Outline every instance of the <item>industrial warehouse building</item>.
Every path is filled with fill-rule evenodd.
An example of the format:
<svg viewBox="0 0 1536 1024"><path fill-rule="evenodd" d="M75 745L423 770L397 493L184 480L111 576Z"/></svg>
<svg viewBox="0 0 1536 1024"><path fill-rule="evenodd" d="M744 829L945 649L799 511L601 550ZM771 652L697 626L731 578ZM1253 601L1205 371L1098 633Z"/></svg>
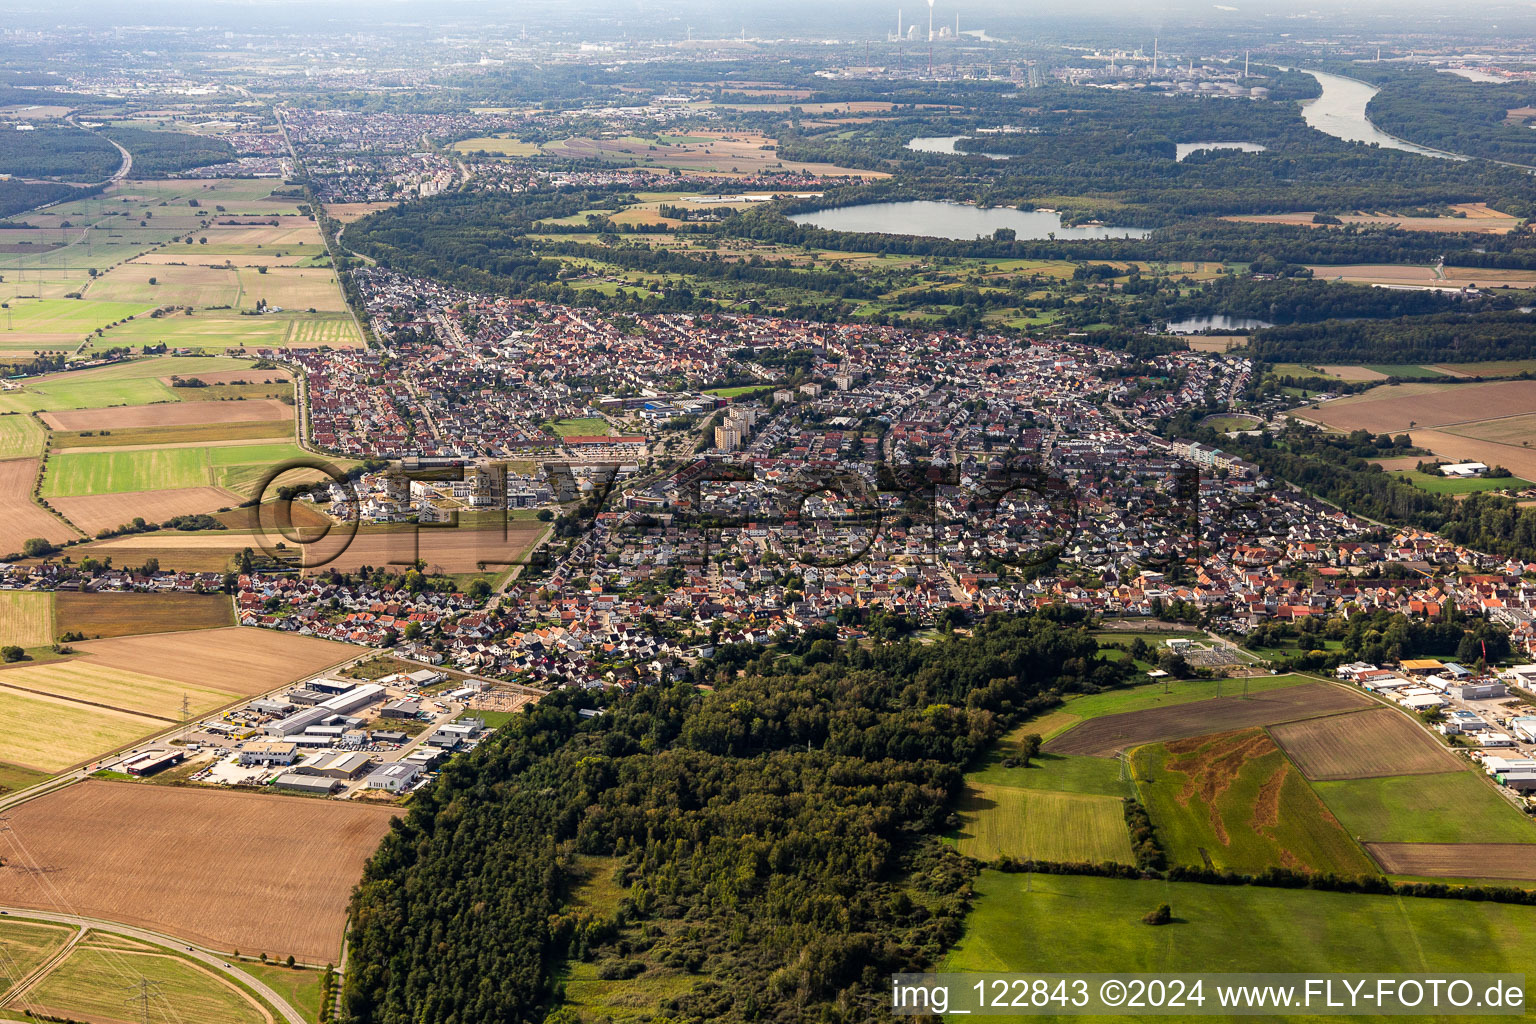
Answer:
<svg viewBox="0 0 1536 1024"><path fill-rule="evenodd" d="M322 724L326 719L339 715L345 715L382 699L385 691L384 687L375 683L355 685L347 691L334 695L315 705L276 721L270 722L263 726L263 731L269 736L277 738L289 738L306 732L310 727Z"/></svg>

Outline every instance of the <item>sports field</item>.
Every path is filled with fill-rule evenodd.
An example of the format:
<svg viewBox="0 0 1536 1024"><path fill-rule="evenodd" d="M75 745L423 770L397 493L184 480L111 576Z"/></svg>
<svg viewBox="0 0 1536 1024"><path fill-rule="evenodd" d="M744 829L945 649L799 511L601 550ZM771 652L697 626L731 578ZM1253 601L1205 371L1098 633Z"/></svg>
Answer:
<svg viewBox="0 0 1536 1024"><path fill-rule="evenodd" d="M142 634L234 626L233 608L229 596L217 594L167 593L95 593L59 592L54 599L58 633L78 632L90 637L106 638Z"/></svg>
<svg viewBox="0 0 1536 1024"><path fill-rule="evenodd" d="M1269 732L1310 780L1323 780L1440 773L1460 769L1463 764L1416 723L1395 709L1382 707L1349 714L1335 715L1273 726Z"/></svg>
<svg viewBox="0 0 1536 1024"><path fill-rule="evenodd" d="M59 963L17 997L12 1004L60 1019L107 1022L132 1019L131 988L141 977L153 983L149 1005L151 1020L179 1020L217 1021L226 1024L269 1024L275 1018L254 995L211 968L163 949L108 935L91 935L81 942Z"/></svg>
<svg viewBox="0 0 1536 1024"><path fill-rule="evenodd" d="M10 811L10 825L37 863L49 866L47 889L40 888L34 875L11 864L0 869L0 904L50 908L62 901L77 913L161 931L215 948L322 962L337 960L348 897L398 807L203 789L88 780L20 805Z"/></svg>
<svg viewBox="0 0 1536 1024"><path fill-rule="evenodd" d="M986 870L975 881L976 898L961 939L935 969L948 972L1093 972L1178 971L1369 972L1474 971L1528 973L1531 935L1536 934L1536 907L1244 886L1223 886L1085 877L1008 874ZM1142 925L1139 918L1164 901L1171 906L1175 922L1162 928Z"/></svg>
<svg viewBox="0 0 1536 1024"><path fill-rule="evenodd" d="M0 646L13 645L25 648L49 645L54 641L54 594L47 592L17 591L13 592L0 592Z"/></svg>
<svg viewBox="0 0 1536 1024"><path fill-rule="evenodd" d="M1148 745L1134 751L1132 757L1138 791L1158 831L1159 840L1172 863L1256 873L1277 865L1300 870L1348 875L1372 873L1372 864L1261 728Z"/></svg>
<svg viewBox="0 0 1536 1024"><path fill-rule="evenodd" d="M1469 769L1438 774L1316 782L1313 786L1349 833L1368 843L1515 843L1536 844L1536 824L1501 798L1489 783Z"/></svg>
<svg viewBox="0 0 1536 1024"><path fill-rule="evenodd" d="M1239 696L1225 696L1171 706L1093 718L1047 741L1046 749L1052 753L1108 756L1120 750L1151 742L1185 738L1217 732L1302 719L1369 706L1370 699L1332 684L1314 682Z"/></svg>
<svg viewBox="0 0 1536 1024"><path fill-rule="evenodd" d="M1111 796L1054 792L969 782L957 808L961 823L956 839L961 853L989 862L1003 856L1058 862L1133 862L1121 798Z"/></svg>

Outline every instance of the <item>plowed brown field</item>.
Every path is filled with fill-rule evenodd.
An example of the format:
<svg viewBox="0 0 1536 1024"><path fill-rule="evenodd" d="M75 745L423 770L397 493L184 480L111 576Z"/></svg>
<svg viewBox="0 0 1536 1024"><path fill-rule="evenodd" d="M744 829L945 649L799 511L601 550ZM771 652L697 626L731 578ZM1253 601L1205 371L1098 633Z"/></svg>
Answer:
<svg viewBox="0 0 1536 1024"><path fill-rule="evenodd" d="M74 647L97 663L139 671L150 671L163 678L200 684L238 694L259 693L319 672L358 655L363 649L316 638L253 628L232 627L189 632L116 638L78 643Z"/></svg>
<svg viewBox="0 0 1536 1024"><path fill-rule="evenodd" d="M1536 880L1536 857L1532 857L1532 847L1526 844L1365 843L1366 848L1387 873L1428 877Z"/></svg>
<svg viewBox="0 0 1536 1024"><path fill-rule="evenodd" d="M1314 683L1261 692L1248 697L1221 697L1178 705L1093 718L1049 740L1043 748L1052 753L1109 756L1120 750L1150 742L1184 738L1328 715L1371 705L1370 699L1328 683Z"/></svg>
<svg viewBox="0 0 1536 1024"><path fill-rule="evenodd" d="M259 399L245 401L165 403L43 413L40 417L53 429L66 431L175 426L214 423L279 421L293 418L293 407L274 399Z"/></svg>
<svg viewBox="0 0 1536 1024"><path fill-rule="evenodd" d="M152 929L216 948L324 963L338 958L350 890L399 809L387 806L216 790L88 780L23 804L9 811L9 826L25 855L13 852L0 869L0 904L50 910L64 906L74 913Z"/></svg>
<svg viewBox="0 0 1536 1024"><path fill-rule="evenodd" d="M209 486L147 491L50 498L50 504L90 536L104 529L114 529L129 522L137 516L151 522L160 522L177 515L204 513L239 505L243 499L222 488Z"/></svg>
<svg viewBox="0 0 1536 1024"><path fill-rule="evenodd" d="M39 459L14 459L0 462L0 555L19 553L26 539L40 537L55 542L67 541L79 536L55 516L32 502L30 493L38 471Z"/></svg>
<svg viewBox="0 0 1536 1024"><path fill-rule="evenodd" d="M1384 707L1351 714L1336 715L1280 724L1270 729L1273 736L1308 778L1317 781L1436 773L1457 770L1463 764L1419 726L1398 711Z"/></svg>

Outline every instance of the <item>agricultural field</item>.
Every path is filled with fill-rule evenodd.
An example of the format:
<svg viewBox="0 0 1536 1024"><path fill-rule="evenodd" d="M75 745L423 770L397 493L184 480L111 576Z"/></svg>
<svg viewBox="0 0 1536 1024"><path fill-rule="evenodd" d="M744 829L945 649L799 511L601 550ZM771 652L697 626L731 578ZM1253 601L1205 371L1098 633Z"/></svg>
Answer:
<svg viewBox="0 0 1536 1024"><path fill-rule="evenodd" d="M149 1006L154 1019L217 1021L229 1024L269 1024L275 1017L254 995L214 969L165 949L110 934L89 934L65 958L16 997L10 1005L36 1013L74 1020L109 1022L132 1017L130 984L143 977L155 984Z"/></svg>
<svg viewBox="0 0 1536 1024"><path fill-rule="evenodd" d="M1457 215L1437 216L1410 216L1380 211L1338 215L1341 225L1319 224L1314 221L1315 212L1297 212L1281 214L1232 216L1223 219L1238 222L1303 225L1321 228L1336 228L1346 225L1392 226L1406 231L1505 234L1520 225L1520 219L1494 210L1481 203L1470 203L1454 206Z"/></svg>
<svg viewBox="0 0 1536 1024"><path fill-rule="evenodd" d="M1372 872L1371 863L1262 729L1251 729L1148 745L1133 751L1132 762L1140 796L1158 830L1159 840L1173 863L1255 873L1275 865L1316 872L1352 875Z"/></svg>
<svg viewBox="0 0 1536 1024"><path fill-rule="evenodd" d="M358 648L325 640L252 628L232 627L221 629L97 640L74 644L76 650L101 664L133 670L152 665L156 676L181 682L200 684L239 696L254 695L314 674L357 656Z"/></svg>
<svg viewBox="0 0 1536 1024"><path fill-rule="evenodd" d="M24 412L8 409L5 396L0 394L0 459L41 455L46 433L33 417Z"/></svg>
<svg viewBox="0 0 1536 1024"><path fill-rule="evenodd" d="M1396 433L1418 428L1443 428L1536 413L1536 381L1519 380L1466 384L1420 382L1381 386L1360 394L1329 401L1316 409L1308 408L1292 414L1345 433L1363 428L1374 433Z"/></svg>
<svg viewBox="0 0 1536 1024"><path fill-rule="evenodd" d="M1271 726L1270 733L1307 778L1314 781L1441 773L1462 768L1462 763L1420 726L1395 709L1383 707L1349 714L1335 715Z"/></svg>
<svg viewBox="0 0 1536 1024"><path fill-rule="evenodd" d="M6 312L7 327L0 333L5 348L30 351L34 349L73 349L97 329L132 316L148 313L155 307L158 299L130 297L126 300L95 302L58 298L12 300Z"/></svg>
<svg viewBox="0 0 1536 1024"><path fill-rule="evenodd" d="M1498 879L1516 881L1536 881L1536 860L1528 843L1367 843L1365 847L1387 873L1421 877Z"/></svg>
<svg viewBox="0 0 1536 1024"><path fill-rule="evenodd" d="M64 947L78 930L67 925L18 919L12 916L0 929L0 993L7 992Z"/></svg>
<svg viewBox="0 0 1536 1024"><path fill-rule="evenodd" d="M26 540L39 536L56 543L77 538L78 534L61 519L34 503L31 498L32 487L39 469L39 459L29 458L0 461L0 555L20 552Z"/></svg>
<svg viewBox="0 0 1536 1024"><path fill-rule="evenodd" d="M17 667L0 673L0 688L67 699L90 705L157 718L167 723L180 722L180 710L185 697L192 714L197 715L232 702L232 695L225 691L202 686L192 682L168 680L129 669L95 665L87 657Z"/></svg>
<svg viewBox="0 0 1536 1024"><path fill-rule="evenodd" d="M0 904L51 908L60 901L77 913L173 934L208 947L323 963L337 961L350 890L399 809L387 806L202 789L87 780L17 806L10 811L10 824L37 863L49 865L49 887L41 889L34 875L12 863L0 868Z"/></svg>
<svg viewBox="0 0 1536 1024"><path fill-rule="evenodd" d="M1422 490L1437 494L1464 494L1494 490L1522 490L1531 486L1531 481L1515 477L1503 477L1454 478L1436 474L1427 474L1407 469L1398 473L1402 478Z"/></svg>
<svg viewBox="0 0 1536 1024"><path fill-rule="evenodd" d="M66 450L49 458L42 494L49 499L70 497L91 498L122 493L222 488L235 494L245 493L274 467L308 454L290 442L264 444L163 446L145 448L95 451ZM216 411L238 414L245 403L202 403L194 404L215 406ZM196 512L239 503L227 493ZM136 504L118 502L120 509L138 508Z"/></svg>
<svg viewBox="0 0 1536 1024"><path fill-rule="evenodd" d="M1525 971L1529 961L1529 936L1536 932L1536 907L1246 886L1224 886L1086 877L1009 874L986 870L975 881L976 898L961 939L935 969L947 972L1078 972L1267 971L1284 972ZM1165 901L1173 908L1174 924L1159 929L1140 924L1140 917Z"/></svg>
<svg viewBox="0 0 1536 1024"><path fill-rule="evenodd" d="M28 648L52 644L55 638L54 621L54 595L47 592L18 591L14 592L0 592L0 646L13 645Z"/></svg>
<svg viewBox="0 0 1536 1024"><path fill-rule="evenodd" d="M1003 856L1059 862L1133 862L1121 798L1111 796L1026 789L969 782L957 808L961 824L955 839L961 853L989 862Z"/></svg>
<svg viewBox="0 0 1536 1024"><path fill-rule="evenodd" d="M548 529L544 524L515 521L507 524L505 531L498 527L478 528L412 528L365 532L360 530L342 550L338 550L345 541L345 531L333 530L335 536L306 547L302 556L307 567L353 571L362 566L407 565L419 559L436 571L452 575L499 571L525 557L536 541Z"/></svg>
<svg viewBox="0 0 1536 1024"><path fill-rule="evenodd" d="M34 772L53 774L165 729L165 721L138 714L96 707L74 701L0 686L0 737L6 762ZM0 670L0 684L14 675L39 667L23 664Z"/></svg>
<svg viewBox="0 0 1536 1024"><path fill-rule="evenodd" d="M558 157L627 163L635 160L643 166L715 172L723 174L756 174L765 171L796 171L866 178L887 178L888 173L840 167L829 164L783 161L778 158L772 137L748 131L725 131L698 135L651 138L626 137L597 139L576 137L543 144L542 151Z"/></svg>
<svg viewBox="0 0 1536 1024"><path fill-rule="evenodd" d="M161 522L176 515L209 513L238 504L241 498L217 487L188 487L135 492L107 493L50 499L50 504L86 534L94 535L103 530L116 529L135 517L142 517L148 522Z"/></svg>
<svg viewBox="0 0 1536 1024"><path fill-rule="evenodd" d="M123 264L94 279L84 293L85 301L78 304L88 307L98 303L141 303L141 312L157 306L238 306L242 304L241 281L236 271L219 267L147 264L133 262Z"/></svg>
<svg viewBox="0 0 1536 1024"><path fill-rule="evenodd" d="M242 402L184 402L41 413L41 417L52 429L62 431L93 431L263 421L284 421L293 419L295 408L277 400L268 399Z"/></svg>
<svg viewBox="0 0 1536 1024"><path fill-rule="evenodd" d="M73 449L86 449L98 451L115 448L201 443L213 445L285 438L294 435L293 421L251 421L167 427L116 428L103 433L92 430L55 432L49 436L49 447L54 451Z"/></svg>
<svg viewBox="0 0 1536 1024"><path fill-rule="evenodd" d="M539 145L504 136L493 136L465 139L455 143L449 148L456 153L478 153L483 152L502 157L525 157L537 155L541 152Z"/></svg>
<svg viewBox="0 0 1536 1024"><path fill-rule="evenodd" d="M1536 844L1536 825L1497 794L1490 783L1468 769L1437 774L1315 782L1314 788L1349 833L1366 843L1501 843Z"/></svg>
<svg viewBox="0 0 1536 1024"><path fill-rule="evenodd" d="M233 607L228 596L179 593L95 593L61 592L54 596L57 633L78 632L92 638L106 638L143 634L226 627L234 625Z"/></svg>
<svg viewBox="0 0 1536 1024"><path fill-rule="evenodd" d="M1117 751L1151 742L1172 740L1261 725L1270 725L1369 706L1369 699L1328 683L1306 683L1277 689L1251 693L1249 697L1225 696L1165 707L1107 715L1089 720L1047 741L1045 748L1050 753L1110 756Z"/></svg>

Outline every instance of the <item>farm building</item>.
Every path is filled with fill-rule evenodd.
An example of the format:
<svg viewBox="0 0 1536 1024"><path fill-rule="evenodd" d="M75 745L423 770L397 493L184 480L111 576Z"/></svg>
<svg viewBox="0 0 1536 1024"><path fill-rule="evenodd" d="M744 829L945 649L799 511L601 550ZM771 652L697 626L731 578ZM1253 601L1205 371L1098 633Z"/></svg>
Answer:
<svg viewBox="0 0 1536 1024"><path fill-rule="evenodd" d="M410 787L420 775L420 767L407 763L395 763L382 766L371 773L366 780L366 789L381 790L397 794Z"/></svg>
<svg viewBox="0 0 1536 1024"><path fill-rule="evenodd" d="M1470 462L1443 465L1439 468L1443 476L1457 478L1468 478L1479 477L1488 472L1489 468L1486 464L1479 462Z"/></svg>
<svg viewBox="0 0 1536 1024"><path fill-rule="evenodd" d="M122 763L123 770L134 776L148 776L178 764L185 758L185 752L180 750L169 751L161 749L143 751Z"/></svg>

